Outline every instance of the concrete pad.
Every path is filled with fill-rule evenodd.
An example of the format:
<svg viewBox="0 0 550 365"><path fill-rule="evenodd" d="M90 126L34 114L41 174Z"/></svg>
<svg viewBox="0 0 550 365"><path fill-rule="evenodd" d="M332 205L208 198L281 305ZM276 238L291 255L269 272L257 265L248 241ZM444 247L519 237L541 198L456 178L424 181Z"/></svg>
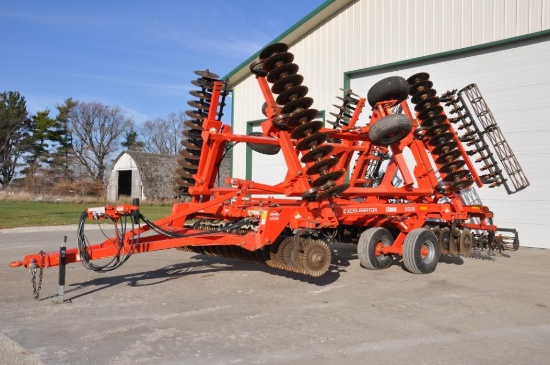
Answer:
<svg viewBox="0 0 550 365"><path fill-rule="evenodd" d="M71 264L67 270L67 304L53 304L57 291L57 268L45 269L40 301L33 300L29 273L23 268L8 268L9 262L19 260L26 254L57 248L64 235L69 235L69 246L76 246L75 231L0 232L0 334L17 343L17 351L26 351L46 364L152 364L398 364L547 364L550 353L550 250L522 248L518 251L470 258L442 258L435 273L427 275L411 275L398 263L383 271L370 271L360 267L353 245L335 245L331 271L318 280L257 265L174 250L135 255L120 269L103 275L88 271L80 264ZM88 233L92 242L100 242L101 230ZM0 341L0 347L9 347L11 342Z"/></svg>

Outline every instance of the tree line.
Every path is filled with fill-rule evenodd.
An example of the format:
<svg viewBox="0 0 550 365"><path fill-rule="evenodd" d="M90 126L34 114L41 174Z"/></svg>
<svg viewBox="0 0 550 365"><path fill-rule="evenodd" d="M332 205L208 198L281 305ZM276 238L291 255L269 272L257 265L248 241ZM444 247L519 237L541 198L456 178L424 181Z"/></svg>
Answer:
<svg viewBox="0 0 550 365"><path fill-rule="evenodd" d="M32 193L48 193L59 194L69 192L79 194L89 194L100 195L104 191L108 172L116 155L123 150L137 150L150 153L177 154L184 125L185 116L183 112L169 114L165 117L146 121L138 125L118 106L75 100L68 98L61 104L56 105L56 115L52 116L49 109L39 111L29 116L25 98L17 91L0 92L0 186L3 190L8 187L20 188Z"/></svg>

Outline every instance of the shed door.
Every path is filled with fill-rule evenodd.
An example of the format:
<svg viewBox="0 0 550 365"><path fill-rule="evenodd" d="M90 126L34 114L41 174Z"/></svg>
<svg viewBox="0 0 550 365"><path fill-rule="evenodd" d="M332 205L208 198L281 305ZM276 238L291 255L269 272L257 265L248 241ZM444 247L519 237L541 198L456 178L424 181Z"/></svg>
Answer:
<svg viewBox="0 0 550 365"><path fill-rule="evenodd" d="M124 196L131 197L132 189L132 170L120 170L118 173L118 197L120 200L121 196Z"/></svg>
<svg viewBox="0 0 550 365"><path fill-rule="evenodd" d="M538 39L437 59L382 69L358 75L351 80L351 88L360 95L366 96L370 87L376 82L385 77L396 75L406 78L418 72L428 72L433 85L439 95L448 90L459 89L471 83L476 83L527 176L531 184L528 188L513 195L507 195L503 186L492 189L485 186L477 191L481 199L495 214L495 223L498 227L519 229L520 244L524 246L550 248L548 233L547 208L550 202L550 190L548 186L550 171L548 160L550 153L550 125L548 121L550 80L550 37L543 37ZM364 110L364 118L368 118L368 111Z"/></svg>

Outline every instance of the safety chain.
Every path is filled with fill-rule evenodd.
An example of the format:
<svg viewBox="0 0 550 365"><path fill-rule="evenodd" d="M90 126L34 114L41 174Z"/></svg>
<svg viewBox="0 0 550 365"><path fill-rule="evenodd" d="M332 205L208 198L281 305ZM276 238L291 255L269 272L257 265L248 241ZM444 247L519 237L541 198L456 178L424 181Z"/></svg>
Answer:
<svg viewBox="0 0 550 365"><path fill-rule="evenodd" d="M45 255L44 251L40 251L41 260L40 261L39 273L38 284L36 282L36 273L38 269L36 265L37 264L31 264L30 270L32 275L31 280L31 281L33 288L33 297L36 301L39 297L39 295L41 290L43 275L43 271L45 260Z"/></svg>

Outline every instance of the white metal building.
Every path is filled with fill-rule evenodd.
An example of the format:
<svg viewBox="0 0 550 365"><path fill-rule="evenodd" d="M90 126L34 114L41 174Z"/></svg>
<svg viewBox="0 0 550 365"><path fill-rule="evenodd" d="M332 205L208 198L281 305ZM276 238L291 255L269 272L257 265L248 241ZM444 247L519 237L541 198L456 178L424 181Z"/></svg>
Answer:
<svg viewBox="0 0 550 365"><path fill-rule="evenodd" d="M339 88L349 88L364 97L375 82L388 76L397 75L407 78L420 71L429 73L439 93L476 82L531 183L530 188L509 196L503 188L482 188L478 192L484 203L495 212L495 222L498 226L518 228L523 246L550 248L546 210L550 203L550 190L547 186L550 178L550 125L547 115L550 109L550 0L329 0L273 41L288 43L311 96L315 101L313 106L330 120L329 112L337 112L331 104L340 104L335 97L342 94ZM255 77L249 73L249 64L257 57L256 53L227 75L233 92L232 126L235 133L244 134L253 130L262 121L261 106L264 101ZM282 155L269 156L255 153L242 144L235 147L233 153L232 176L262 182L273 183L281 181L287 169Z"/></svg>

